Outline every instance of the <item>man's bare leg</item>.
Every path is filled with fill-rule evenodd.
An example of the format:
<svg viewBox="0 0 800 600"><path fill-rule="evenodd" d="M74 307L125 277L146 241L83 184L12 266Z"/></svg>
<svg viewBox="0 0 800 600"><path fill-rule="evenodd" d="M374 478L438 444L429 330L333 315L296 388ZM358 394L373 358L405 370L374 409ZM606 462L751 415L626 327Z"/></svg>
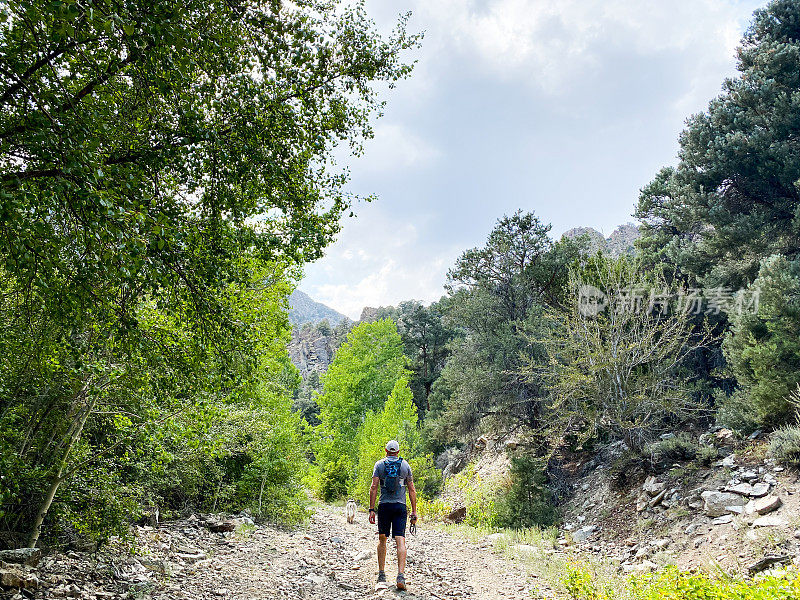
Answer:
<svg viewBox="0 0 800 600"><path fill-rule="evenodd" d="M381 572L385 571L385 561L387 549L387 536L384 534L379 534L379 541L377 549L379 571ZM405 561L405 552L404 554L404 563Z"/></svg>
<svg viewBox="0 0 800 600"><path fill-rule="evenodd" d="M395 538L397 549L398 569L398 573L404 574L405 570L407 553L406 542L405 537L397 536Z"/></svg>

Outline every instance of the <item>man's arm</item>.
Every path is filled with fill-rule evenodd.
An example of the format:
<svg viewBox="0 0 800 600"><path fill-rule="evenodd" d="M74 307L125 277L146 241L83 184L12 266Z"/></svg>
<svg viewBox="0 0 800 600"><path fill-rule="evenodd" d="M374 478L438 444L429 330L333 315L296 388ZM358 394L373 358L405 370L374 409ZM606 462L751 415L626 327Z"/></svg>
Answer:
<svg viewBox="0 0 800 600"><path fill-rule="evenodd" d="M407 481L408 491L412 509L412 514L416 516L417 495L412 476L408 476Z"/></svg>
<svg viewBox="0 0 800 600"><path fill-rule="evenodd" d="M374 512L377 495L380 484L380 478L376 476L373 476L370 491L369 507L370 511L369 518L370 523L375 524L375 512Z"/></svg>
<svg viewBox="0 0 800 600"><path fill-rule="evenodd" d="M380 486L380 478L376 476L373 476L370 491L369 509L375 509L375 505L378 491Z"/></svg>

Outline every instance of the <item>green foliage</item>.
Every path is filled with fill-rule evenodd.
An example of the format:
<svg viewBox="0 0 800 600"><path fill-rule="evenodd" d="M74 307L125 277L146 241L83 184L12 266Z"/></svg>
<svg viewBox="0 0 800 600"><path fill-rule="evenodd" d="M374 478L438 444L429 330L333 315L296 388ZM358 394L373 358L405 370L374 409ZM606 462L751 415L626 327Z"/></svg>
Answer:
<svg viewBox="0 0 800 600"><path fill-rule="evenodd" d="M503 497L499 509L501 526L517 529L532 527L548 527L554 524L558 518L558 512L555 506L552 493L547 484L546 461L524 454L512 457L510 473L511 483L510 487Z"/></svg>
<svg viewBox="0 0 800 600"><path fill-rule="evenodd" d="M449 354L448 343L453 337L455 332L444 323L441 303L433 303L427 307L416 301L407 301L399 304L395 312L395 318L409 364L410 372L409 385L414 395L414 400L421 414L427 414L431 409L430 400L433 384L438 378Z"/></svg>
<svg viewBox="0 0 800 600"><path fill-rule="evenodd" d="M405 379L399 379L379 412L368 412L358 432L356 442L358 450L358 461L356 465L356 474L351 491L356 499L364 506L368 505L370 488L372 480L373 468L376 462L385 456L384 446L389 439L396 439L400 444L400 455L410 462L419 449L419 432L417 428L417 413L412 394ZM418 475L412 470L416 484Z"/></svg>
<svg viewBox="0 0 800 600"><path fill-rule="evenodd" d="M672 306L647 310L647 305L637 307L634 293L649 299L650 289L666 295L669 289L663 277L656 272L645 272L636 261L627 258L615 259L598 255L571 271L569 286L571 296L567 312L551 314L555 329L545 340L551 364L550 380L554 398L551 429L557 438L565 432L580 431L582 439L588 439L600 432L624 439L629 448L638 452L660 432L686 416L695 405L686 383L688 374L681 372L681 364L693 350L704 346L712 337L707 333L696 335L689 314ZM593 307L585 305L586 290L598 290L604 303ZM522 372L529 377L538 378L541 368L534 356Z"/></svg>
<svg viewBox="0 0 800 600"><path fill-rule="evenodd" d="M401 339L393 321L384 319L373 323L362 323L351 330L345 343L337 350L333 360L322 379L323 393L315 399L320 407L321 424L317 429L318 436L315 446L318 463L322 465L346 454L352 466L358 463L357 433L368 412L380 411L398 380L404 378L406 372Z"/></svg>
<svg viewBox="0 0 800 600"><path fill-rule="evenodd" d="M612 600L616 598L627 600L781 600L800 597L800 579L795 572L791 571L785 575L760 577L756 580L744 580L722 574L714 576L701 572L685 572L671 566L653 574L630 577L623 590L617 590L611 584L600 582L592 572L582 565L571 565L562 581L571 600Z"/></svg>
<svg viewBox="0 0 800 600"><path fill-rule="evenodd" d="M613 486L621 490L628 489L632 485L640 480L649 469L650 465L648 460L642 456L642 453L627 449L610 464L609 472Z"/></svg>
<svg viewBox="0 0 800 600"><path fill-rule="evenodd" d="M413 473L416 488L421 499L432 500L441 492L443 483L441 473L434 464L433 455L429 453L423 453L426 445L419 439L411 456L408 460Z"/></svg>
<svg viewBox="0 0 800 600"><path fill-rule="evenodd" d="M738 50L740 76L724 81L722 95L711 101L707 111L691 117L680 138L679 164L674 168L665 168L642 190L636 214L643 223L643 236L637 243L649 264L667 263L696 278L707 287L724 286L740 288L755 279L762 258L775 254L785 254L793 259L798 251L796 237L800 222L800 214L797 210L800 163L794 147L800 128L796 115L800 112L800 80L795 76L800 68L800 5L793 0L774 0L758 11Z"/></svg>
<svg viewBox="0 0 800 600"><path fill-rule="evenodd" d="M667 466L669 464L682 461L689 461L695 459L700 449L698 444L686 434L681 433L671 438L655 442L647 446L646 451L650 456L651 462L655 465Z"/></svg>
<svg viewBox="0 0 800 600"><path fill-rule="evenodd" d="M777 461L782 464L797 468L800 467L800 427L796 426L785 426L773 432L770 438L769 449L769 454Z"/></svg>
<svg viewBox="0 0 800 600"><path fill-rule="evenodd" d="M2 7L0 95L0 351L0 456L13 456L14 484L1 483L0 529L27 534L27 545L36 544L42 526L52 534L58 521L80 531L100 531L108 521L120 522L140 502L159 501L158 494L193 502L250 505L266 490L276 499L262 514L295 519L297 467L280 462L297 458L294 422L285 409L299 379L286 358L286 299L299 265L320 255L339 228L339 218L351 202L341 189L346 177L325 167L335 146L347 143L357 152L381 103L375 90L410 73L398 55L418 42L404 32L405 16L387 40L380 39L360 4L343 8L336 3L301 0L288 7L266 2L135 1L119 4L11 0ZM266 405L277 419L270 425Z"/></svg>
<svg viewBox="0 0 800 600"><path fill-rule="evenodd" d="M495 529L503 525L503 499L511 486L510 474L506 472L494 473L490 475L482 476L478 471L473 463L459 473L447 480L445 487L447 491L461 497L466 507L466 516L464 521L467 525L487 529Z"/></svg>
<svg viewBox="0 0 800 600"><path fill-rule="evenodd" d="M311 371L296 392L292 407L293 412L298 413L303 420L309 425L314 426L319 425L320 421L319 417L320 409L316 399L317 395L321 392L322 386L318 371Z"/></svg>
<svg viewBox="0 0 800 600"><path fill-rule="evenodd" d="M313 487L322 499L328 501L343 497L348 491L365 506L368 502L374 464L384 456L384 445L390 439L397 439L401 445L401 455L410 463L418 491L429 497L437 491L440 479L431 456L423 453L418 423L418 414L410 388L401 338L393 321L385 317L373 323L362 323L351 330L322 379L323 393L316 398L320 408L321 423L315 430L313 444L316 456L315 474L311 479Z"/></svg>
<svg viewBox="0 0 800 600"><path fill-rule="evenodd" d="M14 395L4 395L7 409L0 422L2 455L15 457L13 485L2 490L4 529L21 533L41 512L41 499L55 487L53 506L48 505L44 530L53 542L64 532L91 540L124 531L125 522L156 505L166 514L192 508L248 507L259 513L253 481L255 477L276 500L260 513L264 518L295 520L302 517L298 486L302 462L296 422L289 418L288 405L298 377L285 352L288 330L284 301L290 290L282 267L250 264L251 278L259 286L227 286L216 300L239 325L224 346L203 347L201 333L192 328L181 304L164 313L148 302L137 309L138 328L123 338L106 337L94 340L84 355L71 342L37 346L29 341L35 333L10 316L15 296L7 296L0 343L6 350L28 343L27 349L12 360L0 360L0 381L17 386ZM64 335L62 324L42 321L40 331L50 335ZM78 362L93 356L88 386L78 387L88 368ZM19 358L31 357L21 372Z"/></svg>
<svg viewBox="0 0 800 600"><path fill-rule="evenodd" d="M482 426L498 432L521 426L536 428L541 425L542 412L549 395L543 381L519 377L521 354L532 346L524 333L542 324L542 306L559 306L563 300L569 265L580 253L580 246L569 240L554 243L548 235L551 226L542 224L534 214L518 212L500 219L489 235L485 246L468 250L460 256L448 274L449 297L442 304L446 323L460 334L449 344L450 356L433 388L431 407L435 420L427 428L442 443L468 439Z"/></svg>
<svg viewBox="0 0 800 600"><path fill-rule="evenodd" d="M697 453L696 458L699 463L705 466L709 466L715 461L719 458L719 452L717 448L713 446L704 446L706 445L700 447Z"/></svg>
<svg viewBox="0 0 800 600"><path fill-rule="evenodd" d="M570 597L574 600L613 600L615 596L614 592L611 588L598 583L589 570L584 567L576 565L571 565L567 570L563 580L563 584Z"/></svg>
<svg viewBox="0 0 800 600"><path fill-rule="evenodd" d="M352 467L351 462L348 456L342 455L325 463L319 470L319 476L317 484L316 491L319 497L326 502L330 502L340 499L346 495L348 491L352 474Z"/></svg>
<svg viewBox="0 0 800 600"><path fill-rule="evenodd" d="M740 387L731 398L722 403L721 420L730 422L737 420L764 426L780 426L793 417L798 405L790 396L800 383L800 260L791 261L781 256L772 256L762 262L758 276L746 292L758 291L758 310L735 312L731 315L731 328L723 344L724 352Z"/></svg>

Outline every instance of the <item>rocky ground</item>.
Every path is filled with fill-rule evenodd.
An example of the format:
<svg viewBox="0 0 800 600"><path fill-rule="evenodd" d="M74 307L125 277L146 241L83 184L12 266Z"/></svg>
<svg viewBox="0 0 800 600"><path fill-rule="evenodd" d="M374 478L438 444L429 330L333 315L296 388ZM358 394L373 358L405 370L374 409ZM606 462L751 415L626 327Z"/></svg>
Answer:
<svg viewBox="0 0 800 600"><path fill-rule="evenodd" d="M95 555L73 552L46 555L35 566L3 565L4 573L15 573L28 582L28 589L6 591L5 598L82 598L86 599L149 598L156 600L313 598L320 600L406 597L410 599L462 598L499 599L529 599L534 587L520 568L491 551L491 542L473 543L437 529L421 526L416 536L408 537L407 592L399 592L394 586L375 592L377 534L364 513L359 513L356 524L348 525L341 509L320 506L307 527L291 531L253 525L247 516L225 522L210 522L196 516L155 527L138 527L135 546L126 550L109 548ZM391 549L387 561L387 574L392 582L396 573L395 553ZM220 530L235 527L234 531L211 531L209 524Z"/></svg>
<svg viewBox="0 0 800 600"><path fill-rule="evenodd" d="M412 599L515 599L556 597L570 563L585 561L603 565L612 578L650 571L671 563L683 569L718 568L744 576L790 564L800 565L800 480L797 473L783 468L767 457L763 440L735 438L730 431L716 429L699 437L702 445L716 449L708 461L682 460L649 477L632 475L631 485L618 487L610 470L614 458L599 456L579 467L560 528L543 534L500 532L482 537L473 529L423 523L417 535L408 537L408 591L375 590L377 534L362 511L353 525L347 524L341 508L317 506L308 526L290 531L254 524L247 514L228 519L199 515L150 527L135 527L135 542L110 544L96 554L71 551L37 556L38 551L0 551L0 598L63 598L235 599L312 598L320 600L406 597ZM508 456L502 451L492 454L485 443L476 466L481 477L500 476L507 471ZM390 546L386 574L394 581L396 558ZM450 520L464 519L466 507L454 505Z"/></svg>
<svg viewBox="0 0 800 600"><path fill-rule="evenodd" d="M745 576L776 564L800 563L800 483L796 472L788 471L765 456L764 443L757 439L737 440L729 430L717 429L701 437L701 443L719 450L719 458L706 466L694 461L677 462L661 474L647 477L639 486L615 490L606 465L589 468L585 476L577 482L577 491L566 512L563 530L575 544L574 551L593 555L616 564L623 573L652 570L665 564L674 564L683 569L720 567L726 571Z"/></svg>

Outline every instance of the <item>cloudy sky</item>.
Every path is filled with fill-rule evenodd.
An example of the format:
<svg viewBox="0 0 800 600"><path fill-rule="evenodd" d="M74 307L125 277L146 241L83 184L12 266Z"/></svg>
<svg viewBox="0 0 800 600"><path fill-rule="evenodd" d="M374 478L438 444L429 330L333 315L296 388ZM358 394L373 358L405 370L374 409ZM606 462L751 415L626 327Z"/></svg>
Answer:
<svg viewBox="0 0 800 600"><path fill-rule="evenodd" d="M753 13L763 2L740 0L372 0L366 6L381 30L387 31L400 12L413 11L409 29L426 33L413 76L386 94L388 107L362 157L348 161L352 175L350 190L363 196L375 194L377 201L356 204L356 217L345 220L338 240L317 263L308 265L299 289L356 320L364 306L392 305L407 298L433 302L442 295L446 272L463 249L481 245L498 218L521 208L552 224L554 237L575 226L593 226L608 235L617 225L631 220L638 192L663 165L675 163L678 135L687 116L702 109L720 91L723 79L735 73L735 48Z"/></svg>

